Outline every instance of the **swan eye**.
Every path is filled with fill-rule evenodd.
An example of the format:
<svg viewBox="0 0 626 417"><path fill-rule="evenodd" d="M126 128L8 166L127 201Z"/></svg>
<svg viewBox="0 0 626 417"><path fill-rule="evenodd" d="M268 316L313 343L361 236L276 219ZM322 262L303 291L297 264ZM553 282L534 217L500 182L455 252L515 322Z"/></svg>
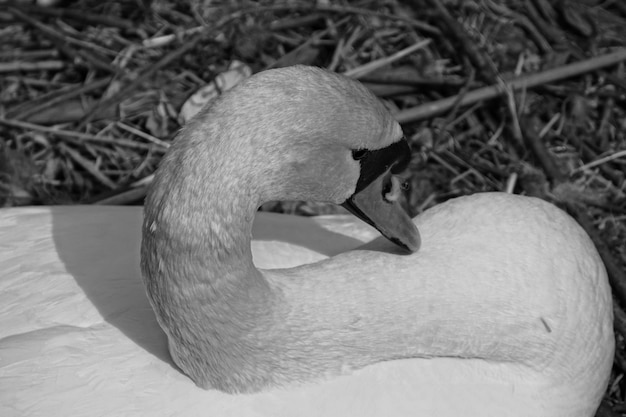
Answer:
<svg viewBox="0 0 626 417"><path fill-rule="evenodd" d="M360 160L364 158L368 155L369 155L370 151L366 149L360 149L358 150L354 150L352 151L352 155L354 160Z"/></svg>

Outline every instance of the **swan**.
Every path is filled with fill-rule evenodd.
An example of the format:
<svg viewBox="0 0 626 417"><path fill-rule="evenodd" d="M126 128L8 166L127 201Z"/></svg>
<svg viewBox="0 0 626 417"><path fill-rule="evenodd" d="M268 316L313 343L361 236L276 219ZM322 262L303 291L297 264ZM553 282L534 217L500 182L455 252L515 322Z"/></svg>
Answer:
<svg viewBox="0 0 626 417"><path fill-rule="evenodd" d="M0 416L95 415L336 416L593 416L606 389L614 352L611 297L604 266L587 234L565 212L539 199L499 193L483 193L447 201L410 220L398 205L399 173L408 163L408 148L400 128L380 102L358 83L321 69L297 66L258 73L194 117L182 130L157 171L144 208L79 206L0 209ZM364 221L342 215L305 218L255 212L260 203L278 199L309 199L343 204Z"/></svg>

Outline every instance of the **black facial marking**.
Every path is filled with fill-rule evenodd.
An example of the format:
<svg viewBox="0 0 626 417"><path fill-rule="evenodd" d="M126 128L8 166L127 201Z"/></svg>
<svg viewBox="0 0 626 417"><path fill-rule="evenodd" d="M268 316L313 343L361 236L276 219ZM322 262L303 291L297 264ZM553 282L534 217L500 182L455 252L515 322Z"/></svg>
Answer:
<svg viewBox="0 0 626 417"><path fill-rule="evenodd" d="M369 150L365 149L353 150L353 158L359 161L361 166L361 174L357 183L355 194L360 191L381 175L391 168L391 173L394 174L400 173L406 169L411 159L411 152L407 141L403 139L384 148L375 150Z"/></svg>
<svg viewBox="0 0 626 417"><path fill-rule="evenodd" d="M369 150L365 149L360 149L358 150L354 150L352 151L353 159L358 160L360 160L367 156L370 152Z"/></svg>

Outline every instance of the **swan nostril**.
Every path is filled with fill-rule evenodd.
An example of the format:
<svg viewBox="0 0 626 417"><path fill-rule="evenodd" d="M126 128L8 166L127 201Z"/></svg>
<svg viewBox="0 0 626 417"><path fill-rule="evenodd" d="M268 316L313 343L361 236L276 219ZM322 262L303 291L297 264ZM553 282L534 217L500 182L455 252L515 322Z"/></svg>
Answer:
<svg viewBox="0 0 626 417"><path fill-rule="evenodd" d="M398 177L391 175L385 180L382 191L383 193L383 198L385 201L390 203L398 201L399 198L403 189L403 185L407 182L402 183Z"/></svg>
<svg viewBox="0 0 626 417"><path fill-rule="evenodd" d="M382 191L383 197L384 198L386 199L387 194L389 194L392 189L392 183L390 179L389 181L385 181L383 187Z"/></svg>

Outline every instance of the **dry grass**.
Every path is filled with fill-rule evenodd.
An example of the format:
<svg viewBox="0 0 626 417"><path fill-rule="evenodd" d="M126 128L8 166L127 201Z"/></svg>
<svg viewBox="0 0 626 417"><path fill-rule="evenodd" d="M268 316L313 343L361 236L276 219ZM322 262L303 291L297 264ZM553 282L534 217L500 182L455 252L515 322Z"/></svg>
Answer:
<svg viewBox="0 0 626 417"><path fill-rule="evenodd" d="M72 203L140 203L151 175L179 126L178 112L185 99L238 59L247 63L255 71L298 63L322 66L361 79L397 114L414 149L406 205L412 215L452 197L483 191L498 190L543 197L569 210L592 235L608 267L616 299L616 330L618 345L612 383L598 415L614 415L626 411L624 386L626 317L620 306L626 305L626 183L626 78L624 72L626 40L626 6L619 0L527 0L416 1L410 6L394 1L374 0L353 2L321 1L314 7L305 1L265 1L81 0L65 2L65 7L48 8L3 2L0 17L0 198L1 206ZM330 206L293 202L269 204L264 208L306 214L334 211Z"/></svg>

